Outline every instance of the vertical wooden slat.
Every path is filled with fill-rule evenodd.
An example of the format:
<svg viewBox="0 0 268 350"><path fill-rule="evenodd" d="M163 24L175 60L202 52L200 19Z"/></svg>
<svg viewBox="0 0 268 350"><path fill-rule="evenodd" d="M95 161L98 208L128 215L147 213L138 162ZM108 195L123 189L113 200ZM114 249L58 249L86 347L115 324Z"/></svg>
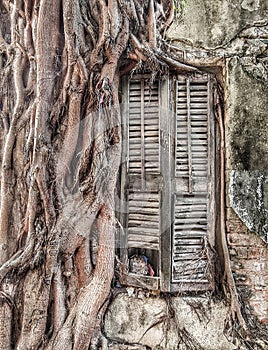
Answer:
<svg viewBox="0 0 268 350"><path fill-rule="evenodd" d="M191 138L192 133L191 126L191 106L190 87L190 81L188 76L186 80L187 98L187 129L188 149L188 185L189 193L192 193L192 157Z"/></svg>
<svg viewBox="0 0 268 350"><path fill-rule="evenodd" d="M215 141L216 133L214 120L213 107L212 109L213 103L213 83L212 78L213 77L209 76L208 83L208 98L207 102L208 116L208 159L210 159L210 165L208 168L208 177L212 180L209 182L208 195L209 193L208 204L209 209L208 214L208 229L209 241L212 246L215 246L216 218L215 220L216 214L216 188L215 184L216 180L216 139Z"/></svg>
<svg viewBox="0 0 268 350"><path fill-rule="evenodd" d="M161 251L160 255L161 263L161 275L160 273L161 290L166 292L170 291L171 269L171 213L170 209L171 197L171 145L170 136L172 125L174 115L171 114L169 102L170 100L170 85L169 78L167 78L161 82L160 93L161 98L160 101L160 137L161 153L160 151L161 159L161 170L163 178L163 182L161 206Z"/></svg>
<svg viewBox="0 0 268 350"><path fill-rule="evenodd" d="M145 133L144 127L145 129L144 120L144 79L141 79L141 109L140 113L141 117L141 126L140 124L141 132L141 178L142 190L145 190L145 135L144 131Z"/></svg>
<svg viewBox="0 0 268 350"><path fill-rule="evenodd" d="M122 128L122 146L121 161L120 198L120 209L119 220L121 224L122 228L119 228L120 254L120 258L123 264L127 264L127 233L126 229L127 225L127 220L126 216L127 208L126 194L127 174L129 153L128 146L128 130L129 108L129 81L127 77L123 77L122 82L122 90L125 92L122 96L121 112L122 120L121 118Z"/></svg>

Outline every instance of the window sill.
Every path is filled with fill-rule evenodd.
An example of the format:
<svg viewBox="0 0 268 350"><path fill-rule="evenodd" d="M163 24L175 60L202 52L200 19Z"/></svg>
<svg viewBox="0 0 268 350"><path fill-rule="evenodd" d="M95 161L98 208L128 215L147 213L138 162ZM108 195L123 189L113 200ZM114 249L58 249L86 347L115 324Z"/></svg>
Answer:
<svg viewBox="0 0 268 350"><path fill-rule="evenodd" d="M150 290L158 290L159 288L160 277L154 277L141 275L130 273L129 273L125 275L120 282L121 283L125 285L131 286L138 287Z"/></svg>

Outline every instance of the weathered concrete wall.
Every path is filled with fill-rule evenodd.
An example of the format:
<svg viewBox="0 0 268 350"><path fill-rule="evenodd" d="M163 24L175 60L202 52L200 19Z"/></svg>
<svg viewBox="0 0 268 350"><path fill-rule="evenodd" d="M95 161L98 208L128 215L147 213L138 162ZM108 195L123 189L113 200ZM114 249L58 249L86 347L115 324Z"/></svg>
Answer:
<svg viewBox="0 0 268 350"><path fill-rule="evenodd" d="M220 79L224 88L226 151L226 221L229 249L232 262L232 268L239 293L248 306L261 322L268 323L268 253L267 245L268 239L268 4L267 0L187 0L185 12L179 23L174 25L168 34L174 43L181 51L181 56L186 62L211 67L218 65L222 73ZM128 293L119 294L110 307L105 320L105 331L112 344L110 348L119 350L163 349L167 350L184 349L227 350L237 348L224 337L224 320L228 312L227 308L222 302L216 303L210 301L208 297L172 297L166 300L129 287Z"/></svg>
<svg viewBox="0 0 268 350"><path fill-rule="evenodd" d="M267 199L268 195L268 80L263 76L258 76L257 66L252 62L251 65L257 72L248 70L238 56L227 60L226 73L226 124L228 156L227 169L230 180L229 193L231 205L237 214L250 230L258 234L268 243L268 203Z"/></svg>
<svg viewBox="0 0 268 350"><path fill-rule="evenodd" d="M268 108L268 77L267 73L268 53L267 47L268 29L267 24L262 26L262 20L256 21L256 16L254 21L249 23L247 29L243 31L234 39L233 43L225 48L226 57L224 70L225 76L225 104L226 158L227 206L227 231L233 270L238 290L244 301L251 307L253 312L261 322L268 323L268 251L267 247L268 239ZM267 19L267 9L268 3L259 1L259 5L267 7L258 14Z"/></svg>
<svg viewBox="0 0 268 350"><path fill-rule="evenodd" d="M184 14L178 23L174 24L169 34L170 36L190 44L195 48L202 47L208 49L214 49L218 47L223 47L232 41L243 29L258 25L262 25L267 24L268 10L268 4L266 0L237 0L233 1L225 0L188 0L185 7Z"/></svg>

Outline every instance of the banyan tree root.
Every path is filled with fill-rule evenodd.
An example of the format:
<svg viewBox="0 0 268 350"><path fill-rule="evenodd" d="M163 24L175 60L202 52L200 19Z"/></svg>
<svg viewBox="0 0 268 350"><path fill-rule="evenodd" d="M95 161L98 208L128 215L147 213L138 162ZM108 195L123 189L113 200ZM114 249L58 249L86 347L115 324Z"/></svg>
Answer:
<svg viewBox="0 0 268 350"><path fill-rule="evenodd" d="M88 349L94 331L95 321L109 293L113 275L115 222L114 193L120 160L121 138L118 88L120 75L141 66L152 73L163 72L169 67L178 71L195 71L194 67L187 66L163 51L163 35L173 19L174 13L172 0L89 0L2 0L0 4L0 106L1 122L0 141L1 153L0 266L0 349L6 350L11 349Z"/></svg>

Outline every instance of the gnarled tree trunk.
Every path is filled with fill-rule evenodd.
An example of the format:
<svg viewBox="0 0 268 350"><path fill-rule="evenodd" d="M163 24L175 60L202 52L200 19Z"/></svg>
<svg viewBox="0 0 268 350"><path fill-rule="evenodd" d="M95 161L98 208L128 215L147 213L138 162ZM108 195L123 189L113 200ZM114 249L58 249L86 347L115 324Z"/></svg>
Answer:
<svg viewBox="0 0 268 350"><path fill-rule="evenodd" d="M0 42L1 184L0 239L0 349L66 349L88 349L92 340L97 318L109 294L114 268L114 236L115 230L114 195L120 159L120 117L118 86L121 75L142 64L151 72L164 70L168 66L178 70L192 70L162 51L164 32L173 20L173 2L169 0L80 0L1 0L0 5Z"/></svg>

